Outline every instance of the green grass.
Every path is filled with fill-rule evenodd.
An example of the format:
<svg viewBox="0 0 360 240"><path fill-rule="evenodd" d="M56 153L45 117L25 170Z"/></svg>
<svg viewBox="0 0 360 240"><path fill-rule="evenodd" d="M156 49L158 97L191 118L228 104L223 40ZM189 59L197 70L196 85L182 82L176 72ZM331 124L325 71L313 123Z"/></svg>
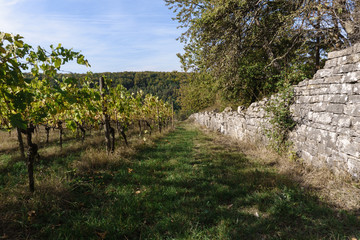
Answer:
<svg viewBox="0 0 360 240"><path fill-rule="evenodd" d="M0 195L4 200L0 207L0 236L21 239L348 239L352 237L360 237L360 221L353 213L335 210L312 194L306 192L292 180L280 174L271 166L249 158L230 145L224 146L216 144L213 137L187 125L182 125L174 131L161 138L152 146L145 146L128 160L91 171L80 171L72 168L72 163L81 157L82 152L74 152L38 163L37 169L38 191L32 196L25 191L26 175L21 178L24 169L14 164L0 174L7 173L11 179L16 178L24 179L18 182L14 181L1 182Z"/></svg>

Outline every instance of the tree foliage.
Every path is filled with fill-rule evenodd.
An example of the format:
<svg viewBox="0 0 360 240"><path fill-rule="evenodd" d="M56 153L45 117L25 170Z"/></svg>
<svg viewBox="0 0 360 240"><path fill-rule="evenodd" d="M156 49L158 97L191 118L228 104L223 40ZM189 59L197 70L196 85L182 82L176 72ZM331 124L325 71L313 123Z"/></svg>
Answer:
<svg viewBox="0 0 360 240"><path fill-rule="evenodd" d="M185 71L208 72L213 78L213 85L218 87L218 91L224 100L237 102L241 104L248 104L258 99L277 91L277 82L285 80L280 78L286 72L293 75L291 83L297 83L305 77L311 77L322 64L327 51L348 46L356 42L359 38L359 16L358 11L359 3L353 0L221 0L165 0L166 4L176 13L176 19L182 28L186 29L179 38L185 45L185 53L179 56ZM292 70L299 76L295 79Z"/></svg>

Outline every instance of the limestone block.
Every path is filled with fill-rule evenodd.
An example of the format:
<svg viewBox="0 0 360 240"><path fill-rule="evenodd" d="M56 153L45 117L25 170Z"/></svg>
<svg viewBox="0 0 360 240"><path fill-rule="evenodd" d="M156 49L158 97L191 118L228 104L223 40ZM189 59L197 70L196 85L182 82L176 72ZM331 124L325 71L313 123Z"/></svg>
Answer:
<svg viewBox="0 0 360 240"><path fill-rule="evenodd" d="M360 83L355 83L357 84L352 84L352 94L355 95L360 95Z"/></svg>
<svg viewBox="0 0 360 240"><path fill-rule="evenodd" d="M326 87L321 87L323 88L319 88L311 89L310 91L310 95L318 95L327 94L329 93L329 89ZM316 99L312 102L318 102L319 100L318 98L314 98Z"/></svg>
<svg viewBox="0 0 360 240"><path fill-rule="evenodd" d="M305 144L306 148L305 148L308 153L313 157L316 157L318 153L318 142L310 139L308 138L307 142Z"/></svg>
<svg viewBox="0 0 360 240"><path fill-rule="evenodd" d="M360 53L360 43L358 43L354 45L353 48L353 53Z"/></svg>
<svg viewBox="0 0 360 240"><path fill-rule="evenodd" d="M309 153L308 151L302 150L301 153L301 158L306 162L310 164L315 165L316 163L316 161L314 161L314 156Z"/></svg>
<svg viewBox="0 0 360 240"><path fill-rule="evenodd" d="M311 124L310 125L315 128L328 131L329 132L337 132L338 127L337 126L337 125L324 124L324 123L311 122ZM334 120L334 117L333 118Z"/></svg>
<svg viewBox="0 0 360 240"><path fill-rule="evenodd" d="M341 75L335 75L325 78L325 83L340 83L342 80L343 76Z"/></svg>
<svg viewBox="0 0 360 240"><path fill-rule="evenodd" d="M351 83L360 82L360 71L356 71L354 72L350 72L343 76L345 77L342 78L342 82L347 83Z"/></svg>
<svg viewBox="0 0 360 240"><path fill-rule="evenodd" d="M347 94L349 95L353 93L353 84L342 84L341 91L342 94Z"/></svg>
<svg viewBox="0 0 360 240"><path fill-rule="evenodd" d="M317 143L321 141L321 133L319 129L314 128L310 127L312 128L308 128L307 133L307 137L308 141L305 143L308 145L317 145Z"/></svg>
<svg viewBox="0 0 360 240"><path fill-rule="evenodd" d="M350 64L359 62L360 58L360 54L356 53L357 54L353 54L346 56L345 56L338 58L338 60L337 64L340 65Z"/></svg>
<svg viewBox="0 0 360 240"><path fill-rule="evenodd" d="M347 169L348 171L353 177L358 178L360 177L360 160L357 158L352 157L348 157L347 162Z"/></svg>
<svg viewBox="0 0 360 240"><path fill-rule="evenodd" d="M328 132L328 137L325 141L325 144L328 149L336 149L337 147L337 143L338 133L332 132Z"/></svg>
<svg viewBox="0 0 360 240"><path fill-rule="evenodd" d="M356 117L360 117L360 105L358 104L347 104L349 105L345 105L344 112L346 115Z"/></svg>
<svg viewBox="0 0 360 240"><path fill-rule="evenodd" d="M315 103L311 105L311 110L315 112L323 112L327 109L328 105L327 103L323 102L317 102L319 103Z"/></svg>
<svg viewBox="0 0 360 240"><path fill-rule="evenodd" d="M328 94L352 94L352 93L354 90L352 84L331 84L329 90Z"/></svg>
<svg viewBox="0 0 360 240"><path fill-rule="evenodd" d="M349 98L348 102L352 104L357 104L355 103L360 104L360 95L352 95L347 98Z"/></svg>
<svg viewBox="0 0 360 240"><path fill-rule="evenodd" d="M309 80L309 85L319 85L324 84L325 80L324 78L320 78L320 79Z"/></svg>
<svg viewBox="0 0 360 240"><path fill-rule="evenodd" d="M327 147L326 146L326 145L321 143L320 145L319 143L317 150L318 150L317 152L317 156L319 159L320 160L326 161L325 160L329 155L326 154L329 152Z"/></svg>
<svg viewBox="0 0 360 240"><path fill-rule="evenodd" d="M297 84L299 85L296 86L302 87L307 85L309 80L310 79L306 79L304 80Z"/></svg>
<svg viewBox="0 0 360 240"><path fill-rule="evenodd" d="M343 104L330 104L326 106L326 111L331 113L342 114L344 111L345 105Z"/></svg>
<svg viewBox="0 0 360 240"><path fill-rule="evenodd" d="M339 94L341 93L342 85L340 84L331 84L329 89L329 93L334 94Z"/></svg>
<svg viewBox="0 0 360 240"><path fill-rule="evenodd" d="M297 97L295 100L295 102L299 104L304 103L309 103L311 98L310 96L299 96L301 97Z"/></svg>
<svg viewBox="0 0 360 240"><path fill-rule="evenodd" d="M349 64L345 65L342 65L334 68L333 73L336 74L342 74L351 72L356 71L358 67L357 64Z"/></svg>
<svg viewBox="0 0 360 240"><path fill-rule="evenodd" d="M330 124L332 122L333 114L325 112L320 112L316 113L313 113L311 121L312 120L314 122L325 124Z"/></svg>
<svg viewBox="0 0 360 240"><path fill-rule="evenodd" d="M328 95L324 97L324 101L326 102L333 103L341 104L345 104L349 99L348 95Z"/></svg>
<svg viewBox="0 0 360 240"><path fill-rule="evenodd" d="M327 60L324 67L326 69L332 68L337 66L338 62L338 59L329 59L331 60Z"/></svg>
<svg viewBox="0 0 360 240"><path fill-rule="evenodd" d="M355 144L351 137L344 135L339 135L337 144L339 147L339 149L341 152L351 156L359 158L360 156L359 152L360 146L360 144Z"/></svg>
<svg viewBox="0 0 360 240"><path fill-rule="evenodd" d="M319 70L318 70L314 76L314 79L316 79L330 77L333 73L334 72L333 69L321 69ZM310 80L309 83L310 85Z"/></svg>
<svg viewBox="0 0 360 240"><path fill-rule="evenodd" d="M351 120L351 125L354 130L358 132L360 132L360 117L352 117Z"/></svg>
<svg viewBox="0 0 360 240"><path fill-rule="evenodd" d="M222 111L226 113L228 112L231 112L232 110L232 108L231 107L227 107Z"/></svg>
<svg viewBox="0 0 360 240"><path fill-rule="evenodd" d="M332 52L328 53L328 59L332 59L337 58L344 56L350 55L352 54L354 50L353 47L349 47L351 48L347 48L343 50L337 51Z"/></svg>
<svg viewBox="0 0 360 240"><path fill-rule="evenodd" d="M352 134L353 130L350 129L352 128L344 127L337 127L336 130L337 133L349 136L353 135Z"/></svg>
<svg viewBox="0 0 360 240"><path fill-rule="evenodd" d="M342 128L349 128L351 125L351 118L343 116L339 117L337 125Z"/></svg>

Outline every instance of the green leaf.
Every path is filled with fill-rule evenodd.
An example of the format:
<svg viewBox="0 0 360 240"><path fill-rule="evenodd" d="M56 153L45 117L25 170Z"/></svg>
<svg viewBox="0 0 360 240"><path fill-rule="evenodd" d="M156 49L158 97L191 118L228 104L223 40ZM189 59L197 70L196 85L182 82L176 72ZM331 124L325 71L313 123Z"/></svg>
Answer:
<svg viewBox="0 0 360 240"><path fill-rule="evenodd" d="M61 59L59 58L58 57L55 61L55 68L59 69L62 63Z"/></svg>
<svg viewBox="0 0 360 240"><path fill-rule="evenodd" d="M74 132L75 131L77 127L75 122L71 120L67 120L66 123L66 127L72 131Z"/></svg>
<svg viewBox="0 0 360 240"><path fill-rule="evenodd" d="M24 129L28 128L27 127L27 122L23 120L20 114L18 113L16 114L14 114L10 115L9 119L12 126L14 127L18 127Z"/></svg>

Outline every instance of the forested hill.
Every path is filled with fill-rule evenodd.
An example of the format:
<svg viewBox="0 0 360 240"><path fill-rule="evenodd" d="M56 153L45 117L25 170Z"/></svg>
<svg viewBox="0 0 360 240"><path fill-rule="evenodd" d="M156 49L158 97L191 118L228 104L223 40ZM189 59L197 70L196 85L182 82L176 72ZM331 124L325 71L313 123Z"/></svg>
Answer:
<svg viewBox="0 0 360 240"><path fill-rule="evenodd" d="M188 78L188 74L183 72L153 72L148 71L144 72L116 72L94 73L89 76L90 80L97 81L102 76L106 77L113 80L113 86L121 84L127 89L131 92L135 93L140 90L141 90L146 94L150 93L170 103L173 102L175 110L178 110L180 107L178 100L179 94L180 82ZM85 74L69 74L76 78L80 77L85 76Z"/></svg>

